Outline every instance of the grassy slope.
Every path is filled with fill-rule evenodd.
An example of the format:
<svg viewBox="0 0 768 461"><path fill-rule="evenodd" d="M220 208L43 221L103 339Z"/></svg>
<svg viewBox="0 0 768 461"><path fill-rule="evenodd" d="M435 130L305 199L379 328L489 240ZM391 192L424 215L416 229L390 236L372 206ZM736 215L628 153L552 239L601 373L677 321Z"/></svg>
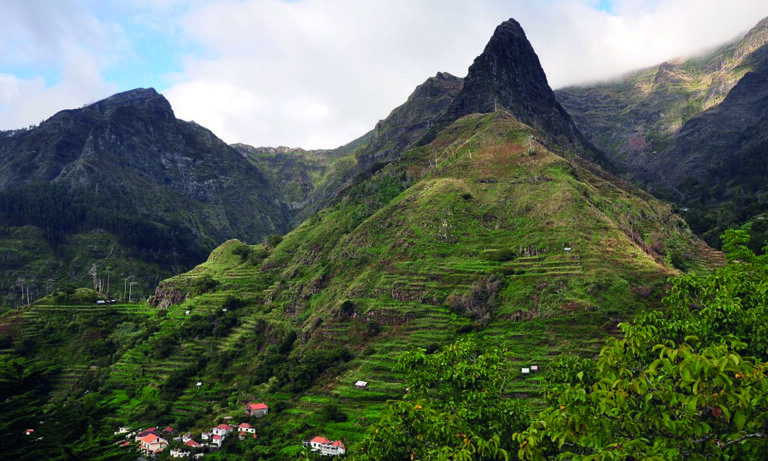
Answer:
<svg viewBox="0 0 768 461"><path fill-rule="evenodd" d="M165 282L159 291L184 291L185 279L207 274L222 283L214 292L194 297L169 312L214 308L223 295L232 294L250 300L241 324L219 347L226 351L247 350L261 335L246 326L261 318L274 330L298 329L301 348L327 348L329 344L350 346L358 355L337 374L330 373L319 387L299 399L292 413L311 413L317 400L339 399L354 421L331 429L354 441L360 432L352 426L374 421L381 400L400 395L399 380L390 371L397 352L413 347L444 343L472 325L490 341L503 341L519 353L521 362L538 361L563 350L592 354L618 321L631 317L638 309L648 307L658 284L674 272L661 253L677 252L692 265L701 263L701 245L669 207L647 196L637 196L609 178L537 146L534 156L520 147L531 131L503 113L463 118L428 147L410 151L369 180L351 188L345 198L296 229L258 265L251 265L230 252L239 244L234 241L216 251L210 261L189 274ZM462 300L474 290L482 293L485 282L494 275L501 281L496 291L496 309L489 313L462 309ZM251 386L239 390L238 401L254 397L271 400L268 387ZM247 376L258 361L249 356L234 361L231 369L236 376ZM371 380L373 390L363 393L350 388L355 379ZM371 337L366 325L374 322L383 325L381 334ZM345 314L341 302L349 300L355 312ZM531 390L521 381L521 390Z"/></svg>
<svg viewBox="0 0 768 461"><path fill-rule="evenodd" d="M244 402L266 400L276 411L257 425L262 441L290 453L301 439L318 433L343 440L352 451L367 425L377 420L386 400L402 396L402 378L391 371L399 353L413 347L433 347L469 333L491 343L502 343L516 352L520 365L542 362L563 350L592 356L617 323L633 316L638 310L652 307L660 284L674 272L667 259L698 269L717 262L717 255L699 243L668 206L623 185L586 165L554 154L541 144L523 148L534 133L503 112L463 118L444 131L431 145L410 151L366 180L350 186L335 204L303 223L273 248L230 241L215 250L205 264L160 284L155 302L170 304L164 314L138 312L135 320L155 324L157 328L135 346L117 349L102 370L101 392L114 394L121 406L114 425L175 421L180 429L203 428L225 416L241 417ZM308 389L300 390L291 376L314 350L329 354L336 348L346 348L354 358L329 364ZM516 394L537 396L536 380L513 376ZM331 422L322 416L322 406L333 403L350 417L346 422ZM86 367L91 363L81 357L67 357L68 367ZM179 389L163 394L174 375L181 376ZM211 326L202 334L190 333L202 318ZM353 389L358 378L372 383L367 391ZM296 343L283 347L289 331L296 331ZM164 342L172 344L166 354L155 353Z"/></svg>

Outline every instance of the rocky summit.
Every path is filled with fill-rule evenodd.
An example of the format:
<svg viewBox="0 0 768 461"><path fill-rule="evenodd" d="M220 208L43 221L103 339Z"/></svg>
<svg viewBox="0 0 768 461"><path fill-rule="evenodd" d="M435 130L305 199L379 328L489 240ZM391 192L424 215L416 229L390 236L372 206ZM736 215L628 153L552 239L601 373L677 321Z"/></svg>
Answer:
<svg viewBox="0 0 768 461"><path fill-rule="evenodd" d="M568 114L556 99L537 56L519 23L512 18L497 27L482 53L473 62L464 81L463 88L442 116L439 127L472 113L488 113L500 110L509 111L520 121L539 130L555 144L574 151L591 160L605 162L605 158L594 148L578 130Z"/></svg>

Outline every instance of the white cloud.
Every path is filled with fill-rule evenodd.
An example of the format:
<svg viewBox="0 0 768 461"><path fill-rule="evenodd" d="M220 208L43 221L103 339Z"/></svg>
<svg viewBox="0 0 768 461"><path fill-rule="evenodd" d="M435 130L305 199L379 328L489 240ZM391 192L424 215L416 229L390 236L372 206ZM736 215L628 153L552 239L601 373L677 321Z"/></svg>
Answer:
<svg viewBox="0 0 768 461"><path fill-rule="evenodd" d="M178 50L202 50L179 58L183 64L180 72L156 77L173 82L163 90L180 118L193 119L229 142L310 147L334 147L361 135L406 99L415 86L440 70L462 76L489 39L496 25L512 16L521 23L538 54L552 87L606 78L722 43L747 30L768 13L764 0L730 0L726 8L721 0L614 0L611 14L597 10L598 0L480 0L473 2L458 0L134 0L106 13L103 4L89 0L5 0L0 18L0 74L8 74L0 79L0 128L10 128L36 122L62 108L75 107L121 89L103 77L109 66L143 50L128 42L120 21L130 20L157 32L161 24L168 31L165 38L179 40ZM60 78L54 85L34 75L17 75L15 68L42 69L52 64ZM158 85L154 82L135 81L130 87Z"/></svg>
<svg viewBox="0 0 768 461"><path fill-rule="evenodd" d="M731 0L725 9L721 0L667 0L663 1L621 0L614 3L614 15L597 11L578 1L569 1L549 13L544 23L533 18L526 30L541 59L553 87L610 78L634 69L655 65L670 59L691 56L724 43L745 32L768 14L768 7L762 1L744 0ZM545 23L558 30L558 34L549 34Z"/></svg>
<svg viewBox="0 0 768 461"><path fill-rule="evenodd" d="M52 2L41 0L9 0L3 2L0 26L0 129L15 128L37 123L61 109L79 106L106 96L117 90L116 86L105 81L102 77L102 71L128 47L119 27L102 23L84 9L82 2L71 0L59 0ZM32 69L27 73L37 71L39 75L17 76L15 69Z"/></svg>
<svg viewBox="0 0 768 461"><path fill-rule="evenodd" d="M613 77L629 70L650 65L720 43L744 31L768 13L762 0L734 0L725 11L720 0L621 0L614 3L612 14L596 10L594 0L550 0L541 2L490 0L469 3L456 0L387 0L361 2L357 0L303 0L288 2L275 0L213 2L186 17L183 28L188 37L207 46L206 59L188 59L183 78L166 92L181 117L194 118L229 140L261 145L287 144L308 147L331 147L348 141L370 129L393 108L403 102L416 85L440 70L463 76L475 56L481 52L496 25L511 16L519 20L537 52L553 87ZM219 88L226 99L226 85L258 95L260 105L246 108L237 116L225 110L212 110L219 115L210 118L211 106L191 102L200 96L191 91L182 91L184 82L215 75L219 77ZM204 98L216 104L215 89Z"/></svg>

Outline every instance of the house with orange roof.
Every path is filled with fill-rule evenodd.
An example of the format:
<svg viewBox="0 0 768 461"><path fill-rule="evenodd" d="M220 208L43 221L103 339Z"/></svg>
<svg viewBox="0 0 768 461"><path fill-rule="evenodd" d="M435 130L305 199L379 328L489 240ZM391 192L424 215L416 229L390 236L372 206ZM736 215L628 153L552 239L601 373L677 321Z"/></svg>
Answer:
<svg viewBox="0 0 768 461"><path fill-rule="evenodd" d="M234 427L230 425L226 424L221 424L211 429L211 431L214 436L225 436L232 432L234 429Z"/></svg>
<svg viewBox="0 0 768 461"><path fill-rule="evenodd" d="M251 434L256 434L256 429L250 424L245 422L240 424L237 427L240 432L250 433Z"/></svg>
<svg viewBox="0 0 768 461"><path fill-rule="evenodd" d="M333 441L321 436L317 436L310 440L302 442L304 446L308 446L312 452L318 452L324 456L340 456L346 454L346 449L343 443L339 440Z"/></svg>
<svg viewBox="0 0 768 461"><path fill-rule="evenodd" d="M198 442L193 439L190 439L183 442L188 447L197 449L202 448L205 446Z"/></svg>
<svg viewBox="0 0 768 461"><path fill-rule="evenodd" d="M259 418L268 414L270 408L265 403L262 402L258 403L249 403L246 407L246 415Z"/></svg>
<svg viewBox="0 0 768 461"><path fill-rule="evenodd" d="M149 433L140 439L140 448L148 454L156 454L163 451L169 445L168 441L164 439L153 433Z"/></svg>
<svg viewBox="0 0 768 461"><path fill-rule="evenodd" d="M225 435L213 435L211 438L210 446L214 446L220 449L225 439Z"/></svg>

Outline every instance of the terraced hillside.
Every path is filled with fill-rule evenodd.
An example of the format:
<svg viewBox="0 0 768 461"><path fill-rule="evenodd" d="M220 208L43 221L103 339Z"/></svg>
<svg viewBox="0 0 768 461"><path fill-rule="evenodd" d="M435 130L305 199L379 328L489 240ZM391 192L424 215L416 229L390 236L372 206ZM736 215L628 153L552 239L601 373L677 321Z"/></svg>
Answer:
<svg viewBox="0 0 768 461"><path fill-rule="evenodd" d="M62 306L73 299L56 292L42 303L19 308L0 321L11 354L59 364L61 368L41 392L51 408L77 408L93 394L103 405L98 428L167 426L197 434L225 421L244 421L247 402L267 402L271 412L263 418L250 418L259 438L229 442L213 459L291 459L302 452L301 442L317 435L342 440L353 455L367 428L380 419L387 402L404 395L404 377L392 369L402 352L418 347L430 352L461 337L472 336L484 345L502 345L513 352L515 366L541 364L562 351L593 357L605 337L618 335L617 324L656 306L667 278L682 271L704 271L721 263L721 256L704 245L670 207L584 160L601 158L555 101L537 58L519 25L511 19L498 27L489 45L471 68L468 83L441 88L439 75L426 83L431 102L412 99L395 111L398 123L386 124L372 137L389 149L383 157L367 151L349 152L334 176L334 165L319 163L306 184L338 184L332 194L322 195L327 205L284 236L271 235L256 246L232 239L213 250L205 264L161 282L147 304L134 311L120 311L118 306ZM513 373L508 396L540 403L539 377ZM268 173L278 175L293 165L276 157ZM449 102L453 90L460 91L445 113L434 113ZM32 414L30 421L47 421L44 412ZM288 195L301 201L308 196L293 190ZM3 370L14 370L16 363L2 361ZM366 390L354 387L358 380L369 382ZM408 133L403 144L394 138Z"/></svg>
<svg viewBox="0 0 768 461"><path fill-rule="evenodd" d="M164 335L177 339L167 357L156 357L151 365L139 369L142 357L153 352L141 345L112 365L111 384L127 403L121 418L136 418L158 398L158 414L170 422L200 427L241 411L244 403L254 400L278 403L279 412L261 428L268 433L274 426L304 436L319 432L345 438L351 448L365 427L376 420L386 401L403 395L402 377L391 371L399 353L414 347L432 349L464 335L476 335L488 343L503 343L518 355L520 365L545 362L549 357L566 350L591 357L607 335L617 335L616 324L654 305L660 285L680 268L699 270L720 262L667 206L586 163L554 153L538 141L537 133L504 111L461 118L427 146L411 150L369 178L349 188L336 204L308 220L274 246L248 246L233 239L216 250L205 264L162 283L150 303L167 312L149 343L158 344ZM513 377L518 395L537 396L536 378ZM327 406L336 406L349 418L335 423L322 416ZM264 441L265 449L292 451L290 441ZM353 387L357 379L371 382L366 392ZM135 384L124 385L127 374L136 378ZM167 386L175 372L176 390ZM197 329L203 318L207 328Z"/></svg>

